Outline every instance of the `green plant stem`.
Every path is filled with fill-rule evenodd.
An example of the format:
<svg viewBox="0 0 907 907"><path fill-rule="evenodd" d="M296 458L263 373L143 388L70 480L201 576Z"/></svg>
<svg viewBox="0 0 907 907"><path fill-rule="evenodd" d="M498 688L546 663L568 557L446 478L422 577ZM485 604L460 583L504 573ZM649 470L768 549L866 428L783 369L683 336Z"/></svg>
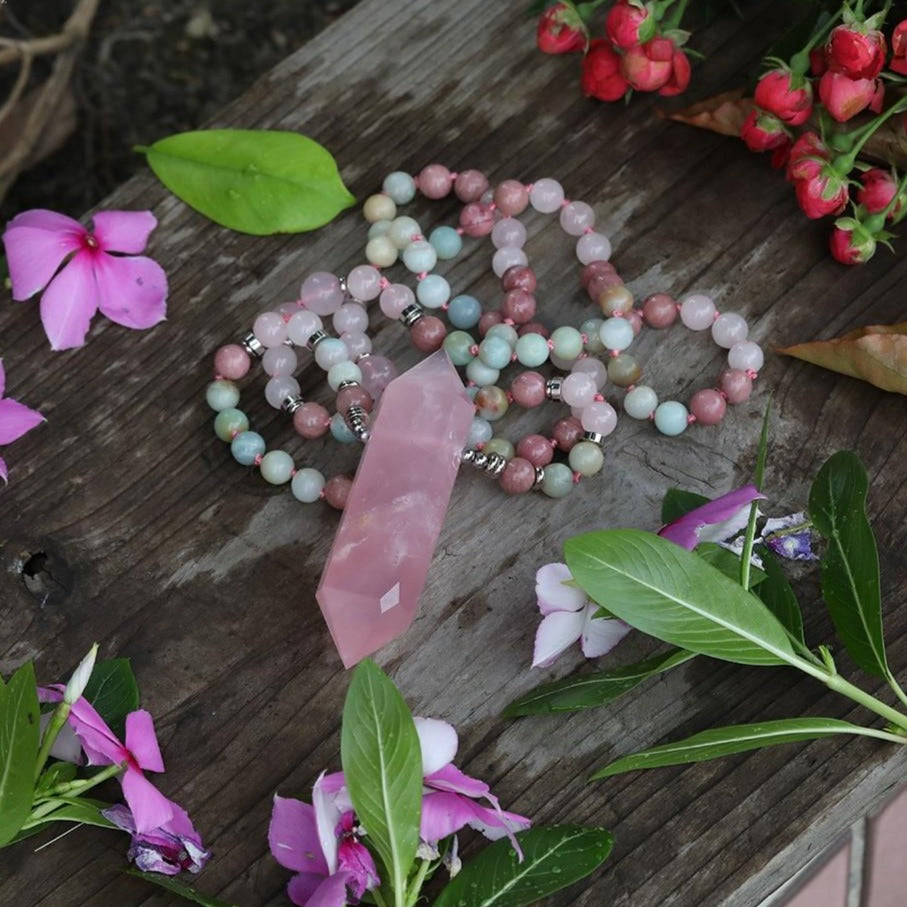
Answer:
<svg viewBox="0 0 907 907"><path fill-rule="evenodd" d="M379 907L388 907L384 899L381 895L379 890L376 888L368 893L374 898L375 904Z"/></svg>
<svg viewBox="0 0 907 907"><path fill-rule="evenodd" d="M907 694L892 675L890 675L886 678L890 687L901 702L907 707Z"/></svg>
<svg viewBox="0 0 907 907"><path fill-rule="evenodd" d="M420 866L409 887L406 903L408 907L415 907L418 901L422 885L425 881L426 875L431 865L431 861L423 859Z"/></svg>
<svg viewBox="0 0 907 907"><path fill-rule="evenodd" d="M67 720L72 706L62 700L54 711L43 736L37 757L34 778L38 780L49 757L52 746Z"/></svg>
<svg viewBox="0 0 907 907"><path fill-rule="evenodd" d="M92 788L117 775L125 768L125 764L112 764L91 778L63 783L55 786L47 797L42 797L37 806L33 809L28 821L24 827L28 827L34 819L41 818L53 812L60 805L55 801L62 796L78 797Z"/></svg>
<svg viewBox="0 0 907 907"><path fill-rule="evenodd" d="M851 140L856 135L856 142L846 154L842 154L834 160L835 169L840 173L845 175L850 173L853 169L858 155L869 138L891 117L907 110L907 97L903 97L885 111L877 116L863 128L850 134Z"/></svg>

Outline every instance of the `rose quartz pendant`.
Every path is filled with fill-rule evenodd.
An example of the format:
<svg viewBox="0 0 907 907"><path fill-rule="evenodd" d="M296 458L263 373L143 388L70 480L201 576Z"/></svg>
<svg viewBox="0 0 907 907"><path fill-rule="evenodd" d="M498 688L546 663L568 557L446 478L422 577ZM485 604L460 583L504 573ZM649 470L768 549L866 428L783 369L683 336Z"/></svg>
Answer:
<svg viewBox="0 0 907 907"><path fill-rule="evenodd" d="M392 381L382 396L316 596L343 663L348 668L406 630L414 618L446 512L475 409L446 353L441 349Z"/></svg>

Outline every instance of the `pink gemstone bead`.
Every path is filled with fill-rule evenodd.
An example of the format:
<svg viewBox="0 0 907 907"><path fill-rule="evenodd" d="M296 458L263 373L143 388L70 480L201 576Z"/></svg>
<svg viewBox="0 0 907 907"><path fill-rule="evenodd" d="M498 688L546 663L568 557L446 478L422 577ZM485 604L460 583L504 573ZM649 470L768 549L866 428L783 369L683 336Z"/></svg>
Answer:
<svg viewBox="0 0 907 907"><path fill-rule="evenodd" d="M643 304L643 317L647 325L658 329L668 327L676 320L678 313L676 300L667 293L655 293L646 298Z"/></svg>
<svg viewBox="0 0 907 907"><path fill-rule="evenodd" d="M467 235L473 237L481 237L490 233L494 225L494 211L489 205L480 203L469 203L461 211L459 217L460 226Z"/></svg>
<svg viewBox="0 0 907 907"><path fill-rule="evenodd" d="M535 466L528 460L518 456L509 459L499 480L502 489L509 494L515 494L526 493L532 489L536 479Z"/></svg>
<svg viewBox="0 0 907 907"><path fill-rule="evenodd" d="M328 430L330 423L330 415L325 407L315 402L306 402L293 413L293 423L295 431L302 437L306 439L314 439L323 436Z"/></svg>
<svg viewBox="0 0 907 907"><path fill-rule="evenodd" d="M271 376L281 376L290 375L296 370L298 363L296 352L291 347L281 344L280 346L271 348L266 351L262 359L262 365L265 372Z"/></svg>
<svg viewBox="0 0 907 907"><path fill-rule="evenodd" d="M536 180L530 192L530 203L535 210L541 213L553 213L559 209L565 197L563 188L560 183L553 179L547 178Z"/></svg>
<svg viewBox="0 0 907 907"><path fill-rule="evenodd" d="M349 386L341 389L338 393L336 399L336 410L344 415L350 407L355 405L359 406L366 412L371 412L373 404L371 396L363 387Z"/></svg>
<svg viewBox="0 0 907 907"><path fill-rule="evenodd" d="M440 319L434 316L422 316L412 327L410 332L413 343L419 351L426 353L431 353L437 350L442 346L446 333L446 326Z"/></svg>
<svg viewBox="0 0 907 907"><path fill-rule="evenodd" d="M523 325L517 330L520 336L530 333L536 333L543 337L548 338L550 335L550 330L547 325L540 322L530 322Z"/></svg>
<svg viewBox="0 0 907 907"><path fill-rule="evenodd" d="M491 233L492 244L498 249L508 247L522 247L526 241L527 235L526 229L522 222L512 217L505 217L495 223Z"/></svg>
<svg viewBox="0 0 907 907"><path fill-rule="evenodd" d="M347 476L341 475L337 475L330 478L326 483L324 487L324 499L333 509L341 510L345 507L353 481Z"/></svg>
<svg viewBox="0 0 907 907"><path fill-rule="evenodd" d="M343 333L361 333L367 330L369 321L368 314L364 306L356 303L345 303L334 313L332 321L335 332L339 335Z"/></svg>
<svg viewBox="0 0 907 907"><path fill-rule="evenodd" d="M351 359L355 362L361 357L370 354L372 349L372 340L365 332L345 332L340 335L340 339L345 343Z"/></svg>
<svg viewBox="0 0 907 907"><path fill-rule="evenodd" d="M238 344L229 344L219 348L215 354L214 363L215 374L228 380L238 380L245 376L250 369L251 361L248 353Z"/></svg>
<svg viewBox="0 0 907 907"><path fill-rule="evenodd" d="M517 376L512 383L510 389L514 402L523 407L530 408L541 405L546 399L546 380L542 374L534 371L526 371Z"/></svg>
<svg viewBox="0 0 907 907"><path fill-rule="evenodd" d="M478 322L478 329L480 336L484 337L486 333L493 325L502 323L504 316L498 311L492 311L483 313Z"/></svg>
<svg viewBox="0 0 907 907"><path fill-rule="evenodd" d="M583 408L580 417L581 424L584 431L593 432L603 435L608 435L613 432L616 427L618 419L615 409L605 401L596 401Z"/></svg>
<svg viewBox="0 0 907 907"><path fill-rule="evenodd" d="M589 283L593 277L617 274L616 268L610 261L600 260L596 260L587 264L582 268L581 275L581 282L584 287L588 287Z"/></svg>
<svg viewBox="0 0 907 907"><path fill-rule="evenodd" d="M529 203L529 192L523 184L516 180L508 179L500 183L494 190L494 204L504 217L517 216L525 210Z"/></svg>
<svg viewBox="0 0 907 907"><path fill-rule="evenodd" d="M718 385L720 390L725 396L728 403L733 404L739 404L748 400L752 389L752 381L745 371L735 369L726 369L719 374Z"/></svg>
<svg viewBox="0 0 907 907"><path fill-rule="evenodd" d="M569 452L575 444L582 440L582 436L584 432L581 422L575 416L569 416L561 419L556 422L553 428L553 436L558 446L562 451Z"/></svg>
<svg viewBox="0 0 907 907"><path fill-rule="evenodd" d="M594 356L587 356L576 361L571 367L571 373L585 373L591 375L595 381L597 389L601 389L605 384L607 380L607 367L601 360Z"/></svg>
<svg viewBox="0 0 907 907"><path fill-rule="evenodd" d="M724 398L716 389L702 389L694 394L690 401L690 411L699 423L706 425L715 425L723 419L726 411L726 403Z"/></svg>
<svg viewBox="0 0 907 907"><path fill-rule="evenodd" d="M261 314L255 319L252 330L256 337L266 349L281 345L287 337L287 324L278 313L269 311Z"/></svg>
<svg viewBox="0 0 907 907"><path fill-rule="evenodd" d="M301 304L298 300L293 302L286 302L279 305L276 311L283 317L284 321L288 321L293 315L301 309Z"/></svg>
<svg viewBox="0 0 907 907"><path fill-rule="evenodd" d="M561 228L570 236L580 236L595 225L595 215L593 210L587 203L580 201L572 201L562 207L559 218Z"/></svg>
<svg viewBox="0 0 907 907"><path fill-rule="evenodd" d="M517 456L524 458L535 466L544 467L553 459L554 450L549 440L540 434L531 434L521 439L516 446Z"/></svg>
<svg viewBox="0 0 907 907"><path fill-rule="evenodd" d="M378 297L382 290L380 272L374 267L370 265L361 265L352 269L347 276L347 289L354 298L364 301L369 301Z"/></svg>
<svg viewBox="0 0 907 907"><path fill-rule="evenodd" d="M389 318L398 320L404 309L416 302L414 292L406 285L397 283L388 286L380 293L379 302L382 313Z"/></svg>
<svg viewBox="0 0 907 907"><path fill-rule="evenodd" d="M452 189L454 178L448 168L440 164L430 164L422 169L417 178L418 186L423 195L430 199L440 199L446 197Z"/></svg>
<svg viewBox="0 0 907 907"><path fill-rule="evenodd" d="M362 377L362 385L376 402L386 387L397 375L397 371L392 361L386 357L371 355L358 362Z"/></svg>
<svg viewBox="0 0 907 907"><path fill-rule="evenodd" d="M336 275L326 272L315 272L307 277L302 284L300 292L300 301L309 310L319 315L326 315L331 314L343 303L344 295L339 280Z"/></svg>
<svg viewBox="0 0 907 907"><path fill-rule="evenodd" d="M611 273L603 273L592 276L586 285L587 292L590 299L594 302L598 302L601 294L610 289L624 286L623 280L615 270Z"/></svg>
<svg viewBox="0 0 907 907"><path fill-rule="evenodd" d="M591 374L583 372L572 372L563 379L561 390L561 396L564 402L573 407L585 407L592 403L598 389L595 378Z"/></svg>
<svg viewBox="0 0 907 907"><path fill-rule="evenodd" d="M694 331L704 330L711 327L715 319L717 310L713 300L704 294L698 293L692 293L684 297L681 303L680 314L681 320L686 327Z"/></svg>
<svg viewBox="0 0 907 907"><path fill-rule="evenodd" d="M508 246L497 250L493 255L492 264L492 269L496 276L501 277L509 270L515 267L524 267L528 265L528 259L525 252L521 248Z"/></svg>
<svg viewBox="0 0 907 907"><path fill-rule="evenodd" d="M635 308L627 312L622 316L631 324L634 334L634 335L638 335L642 329L643 323L643 315Z"/></svg>
<svg viewBox="0 0 907 907"><path fill-rule="evenodd" d="M508 291L519 288L533 294L537 286L537 279L535 274L531 267L525 266L514 266L505 271L502 277L502 287L504 291Z"/></svg>
<svg viewBox="0 0 907 907"><path fill-rule="evenodd" d="M488 178L480 171L472 169L460 172L457 176L454 185L454 190L459 200L465 204L479 200L489 187Z"/></svg>
<svg viewBox="0 0 907 907"><path fill-rule="evenodd" d="M537 303L535 296L523 289L516 288L507 292L503 298L500 311L504 318L512 320L515 324L524 324L528 322L535 316Z"/></svg>

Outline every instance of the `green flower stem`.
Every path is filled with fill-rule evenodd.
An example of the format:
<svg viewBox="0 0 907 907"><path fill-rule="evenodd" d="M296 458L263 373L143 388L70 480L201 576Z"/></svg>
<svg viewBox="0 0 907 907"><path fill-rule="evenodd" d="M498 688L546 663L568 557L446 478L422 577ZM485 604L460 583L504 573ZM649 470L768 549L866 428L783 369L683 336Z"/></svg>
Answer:
<svg viewBox="0 0 907 907"><path fill-rule="evenodd" d="M861 129L849 134L852 140L856 135L856 142L848 153L841 155L834 160L835 169L840 173L845 175L851 172L855 165L858 154L869 139L885 122L893 116L907 110L907 96L900 99L887 110L877 116L866 126Z"/></svg>
<svg viewBox="0 0 907 907"><path fill-rule="evenodd" d="M889 674L889 675L886 679L890 687L901 702L907 707L907 694L893 676Z"/></svg>
<svg viewBox="0 0 907 907"><path fill-rule="evenodd" d="M803 76L810 68L809 54L819 43L824 41L832 29L837 25L842 13L841 8L814 32L805 46L791 57L790 64L791 71Z"/></svg>
<svg viewBox="0 0 907 907"><path fill-rule="evenodd" d="M415 907L419 899L421 889L431 864L430 860L423 859L420 866L409 887L406 903L406 907Z"/></svg>
<svg viewBox="0 0 907 907"><path fill-rule="evenodd" d="M34 778L38 780L49 757L52 746L67 720L72 706L62 700L54 711L50 722L45 731L37 757Z"/></svg>
<svg viewBox="0 0 907 907"><path fill-rule="evenodd" d="M125 767L125 763L116 763L107 767L90 778L62 783L53 787L47 796L42 798L31 814L32 819L46 815L56 809L58 805L55 800L61 797L78 797L94 787L115 776L122 772Z"/></svg>
<svg viewBox="0 0 907 907"><path fill-rule="evenodd" d="M377 888L369 892L370 896L374 899L374 903L379 907L388 907L384 899L380 894L380 890Z"/></svg>

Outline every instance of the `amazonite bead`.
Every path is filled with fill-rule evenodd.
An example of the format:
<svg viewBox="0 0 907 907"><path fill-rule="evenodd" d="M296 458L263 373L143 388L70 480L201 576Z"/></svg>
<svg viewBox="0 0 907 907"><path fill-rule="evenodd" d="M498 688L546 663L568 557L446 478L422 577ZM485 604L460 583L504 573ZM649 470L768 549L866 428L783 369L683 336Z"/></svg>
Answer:
<svg viewBox="0 0 907 907"><path fill-rule="evenodd" d="M569 494L574 484L574 478L570 467L562 463L551 463L544 467L544 475L541 486L543 493L552 498L562 498Z"/></svg>
<svg viewBox="0 0 907 907"><path fill-rule="evenodd" d="M258 457L262 456L267 448L265 442L261 435L253 431L244 431L234 437L231 443L231 453L236 461L242 465L247 466L253 465Z"/></svg>
<svg viewBox="0 0 907 907"><path fill-rule="evenodd" d="M450 285L444 277L434 274L429 274L419 282L416 291L416 298L422 306L428 309L437 309L443 307L450 297Z"/></svg>
<svg viewBox="0 0 907 907"><path fill-rule="evenodd" d="M613 317L604 320L599 331L600 338L604 346L609 350L621 351L627 348L632 344L634 337L632 326L626 318Z"/></svg>
<svg viewBox="0 0 907 907"><path fill-rule="evenodd" d="M583 322L580 326L580 331L587 339L584 345L586 351L593 354L604 352L605 347L600 338L600 330L604 321L602 318L592 318Z"/></svg>
<svg viewBox="0 0 907 907"><path fill-rule="evenodd" d="M484 445L490 441L493 435L493 427L489 421L479 416L475 416L472 421L469 432L467 443L468 447L475 448L480 445Z"/></svg>
<svg viewBox="0 0 907 907"><path fill-rule="evenodd" d="M514 348L519 338L517 330L511 325L503 323L499 323L491 326L486 332L485 337L499 337L505 340L509 344L511 348Z"/></svg>
<svg viewBox="0 0 907 907"><path fill-rule="evenodd" d="M431 271L437 263L437 254L429 242L425 240L413 240L403 250L402 258L404 264L412 273L419 274Z"/></svg>
<svg viewBox="0 0 907 907"><path fill-rule="evenodd" d="M498 336L486 336L478 346L478 356L484 364L498 370L505 368L510 363L513 350L506 340Z"/></svg>
<svg viewBox="0 0 907 907"><path fill-rule="evenodd" d="M552 350L553 354L563 360L571 361L577 359L583 351L583 342L581 333L571 326L562 326L555 329L550 336L553 345Z"/></svg>
<svg viewBox="0 0 907 907"><path fill-rule="evenodd" d="M689 412L683 404L677 401L665 401L656 407L654 419L656 427L659 431L668 436L676 436L685 431L688 425Z"/></svg>
<svg viewBox="0 0 907 907"><path fill-rule="evenodd" d="M500 370L489 366L484 363L478 358L475 358L467 364L466 369L467 378L480 388L496 384L500 375Z"/></svg>
<svg viewBox="0 0 907 907"><path fill-rule="evenodd" d="M478 416L492 422L496 421L505 416L509 408L509 401L505 391L495 385L481 387L474 400Z"/></svg>
<svg viewBox="0 0 907 907"><path fill-rule="evenodd" d="M623 403L625 412L632 418L641 420L648 419L656 409L658 405L658 397L653 389L643 384L635 387L626 394Z"/></svg>
<svg viewBox="0 0 907 907"><path fill-rule="evenodd" d="M332 366L349 358L349 353L347 347L339 338L327 337L318 342L314 352L314 357L316 362L323 370L327 371Z"/></svg>
<svg viewBox="0 0 907 907"><path fill-rule="evenodd" d="M450 260L456 257L462 249L462 239L459 233L453 228L449 226L439 226L434 228L429 236L429 241L436 251L439 260Z"/></svg>
<svg viewBox="0 0 907 907"><path fill-rule="evenodd" d="M291 479L295 465L292 457L284 451L277 449L268 452L263 456L259 466L262 477L271 484L278 485L284 484Z"/></svg>
<svg viewBox="0 0 907 907"><path fill-rule="evenodd" d="M462 330L456 330L447 334L443 342L443 347L455 366L467 366L475 357L472 349L475 345L474 337Z"/></svg>
<svg viewBox="0 0 907 907"><path fill-rule="evenodd" d="M209 383L206 390L206 400L211 409L218 412L235 407L240 398L239 390L234 382L224 379L219 379Z"/></svg>
<svg viewBox="0 0 907 907"><path fill-rule="evenodd" d="M598 444L588 441L580 441L571 448L568 457L570 469L588 478L600 472L603 466L604 456L602 449Z"/></svg>
<svg viewBox="0 0 907 907"><path fill-rule="evenodd" d="M325 478L322 473L312 467L306 467L296 472L291 481L291 492L296 499L304 503L313 503L319 499L325 484Z"/></svg>
<svg viewBox="0 0 907 907"><path fill-rule="evenodd" d="M414 199L416 192L416 186L415 181L411 175L403 171L394 171L386 176L382 185L383 191L398 205L406 204Z"/></svg>
<svg viewBox="0 0 907 907"><path fill-rule="evenodd" d="M515 450L514 446L508 439L501 437L493 437L484 447L483 452L487 454L497 454L507 459L512 459L515 455Z"/></svg>
<svg viewBox="0 0 907 907"><path fill-rule="evenodd" d="M448 319L453 327L461 329L468 329L477 325L482 313L481 303L473 296L461 294L450 300L447 312Z"/></svg>
<svg viewBox="0 0 907 907"><path fill-rule="evenodd" d="M371 224L368 230L367 235L368 241L388 234L391 226L391 221L386 220L382 220Z"/></svg>
<svg viewBox="0 0 907 907"><path fill-rule="evenodd" d="M374 267L386 268L391 266L397 261L398 255L398 250L388 236L383 235L370 239L367 243L365 249L366 258Z"/></svg>
<svg viewBox="0 0 907 907"><path fill-rule="evenodd" d="M348 444L354 443L358 440L356 436L348 426L342 414L338 412L331 417L330 428L331 433L334 439L341 443Z"/></svg>
<svg viewBox="0 0 907 907"><path fill-rule="evenodd" d="M612 383L619 387L628 387L637 383L642 375L642 369L635 357L625 352L609 359L607 366L607 374Z"/></svg>
<svg viewBox="0 0 907 907"><path fill-rule="evenodd" d="M248 430L249 426L248 417L240 410L232 407L220 411L215 418L214 427L217 437L226 442L230 442L237 435Z"/></svg>
<svg viewBox="0 0 907 907"><path fill-rule="evenodd" d="M363 206L363 215L368 222L372 223L384 220L393 220L397 213L396 205L393 199L387 194L375 194L367 198Z"/></svg>
<svg viewBox="0 0 907 907"><path fill-rule="evenodd" d="M531 368L538 367L547 361L549 352L546 339L539 334L530 333L520 336L516 344L515 352L521 365Z"/></svg>
<svg viewBox="0 0 907 907"><path fill-rule="evenodd" d="M411 243L416 236L421 236L421 228L417 221L410 217L406 216L402 216L394 219L391 223L388 236L398 249L403 250Z"/></svg>
<svg viewBox="0 0 907 907"><path fill-rule="evenodd" d="M343 382L354 382L361 385L362 379L362 375L361 370L358 365L351 361L347 360L335 364L328 369L327 376L327 381L330 387L333 391L337 391Z"/></svg>

